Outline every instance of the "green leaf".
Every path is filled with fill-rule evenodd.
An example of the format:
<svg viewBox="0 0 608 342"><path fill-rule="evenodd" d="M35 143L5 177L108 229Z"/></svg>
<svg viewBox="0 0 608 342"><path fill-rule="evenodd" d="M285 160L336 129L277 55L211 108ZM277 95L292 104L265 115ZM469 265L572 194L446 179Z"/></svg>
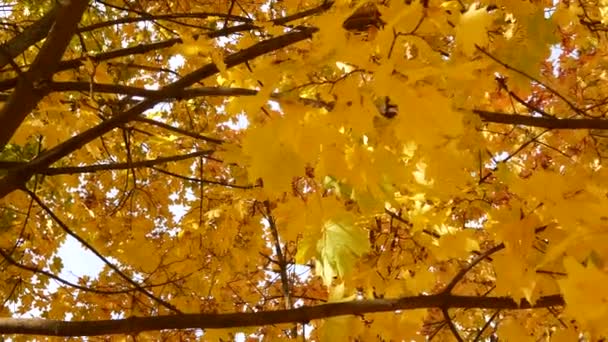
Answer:
<svg viewBox="0 0 608 342"><path fill-rule="evenodd" d="M322 238L317 242L318 260L320 269L317 270L323 279L325 284L330 284L334 276L343 277L351 272L357 259L369 251L370 247L367 232L354 224L354 220L350 217L345 217L340 220L329 220L325 223Z"/></svg>

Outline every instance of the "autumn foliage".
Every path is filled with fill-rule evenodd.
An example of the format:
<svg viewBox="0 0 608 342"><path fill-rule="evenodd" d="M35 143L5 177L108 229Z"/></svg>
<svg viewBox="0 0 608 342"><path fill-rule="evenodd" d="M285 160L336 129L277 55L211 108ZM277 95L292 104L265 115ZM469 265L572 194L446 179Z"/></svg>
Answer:
<svg viewBox="0 0 608 342"><path fill-rule="evenodd" d="M88 341L233 341L427 341L597 341L608 336L608 173L604 160L608 155L608 2L584 0L267 0L165 0L3 0L0 5L0 275L0 334L16 341L56 339L48 336L91 336ZM105 265L93 276L67 277L76 258ZM73 259L58 256L70 240L89 252L68 251Z"/></svg>

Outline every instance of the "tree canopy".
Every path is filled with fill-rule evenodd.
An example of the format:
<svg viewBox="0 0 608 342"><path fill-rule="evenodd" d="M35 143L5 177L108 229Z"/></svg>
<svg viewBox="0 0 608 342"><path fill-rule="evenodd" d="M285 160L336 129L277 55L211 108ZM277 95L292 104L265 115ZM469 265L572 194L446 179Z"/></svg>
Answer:
<svg viewBox="0 0 608 342"><path fill-rule="evenodd" d="M608 2L585 0L222 0L3 0L0 5L0 236L0 333L15 341L90 336L87 340L316 341L596 341L608 336L608 175L604 159L608 154ZM74 240L94 258L71 251L72 258L100 260L104 265L96 276L66 277L74 260L59 255Z"/></svg>

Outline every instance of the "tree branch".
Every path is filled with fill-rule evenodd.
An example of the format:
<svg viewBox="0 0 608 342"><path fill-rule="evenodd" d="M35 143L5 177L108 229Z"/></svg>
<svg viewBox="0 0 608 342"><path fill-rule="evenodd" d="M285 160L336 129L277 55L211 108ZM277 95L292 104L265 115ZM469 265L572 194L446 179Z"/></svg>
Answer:
<svg viewBox="0 0 608 342"><path fill-rule="evenodd" d="M473 342L475 342L479 341L482 336L484 332L491 324L498 315L499 315L500 311L501 310L496 310L492 316L488 319L482 328L478 332L473 340Z"/></svg>
<svg viewBox="0 0 608 342"><path fill-rule="evenodd" d="M121 57L143 54L152 51L171 47L182 42L181 38L172 38L163 41L146 44L142 44L122 49L99 53L95 55L78 58L61 62L56 71L62 71L80 67L85 60L89 59L94 62L99 62ZM276 25L284 25L296 20L321 13L329 9L333 5L333 1L328 1L316 7L288 16L272 20L271 22ZM236 33L259 28L251 23L244 24L209 32L202 34L210 38L216 38L225 36ZM18 79L14 78L0 81L0 90L8 90L16 85ZM196 35L195 39L200 36Z"/></svg>
<svg viewBox="0 0 608 342"><path fill-rule="evenodd" d="M95 139L109 132L119 126L136 119L141 113L157 104L161 100L153 99L145 99L125 112L115 116L86 131L57 145L30 162L27 168L18 173L12 172L0 180L0 198L23 186L24 182L36 173ZM303 28L302 30L294 31L258 43L248 48L235 53L225 58L224 62L227 68L233 67L270 52L275 51L304 40L311 38L313 33L317 32L318 28ZM177 81L162 88L159 92L173 94L201 80L220 72L215 63L210 63L194 71Z"/></svg>
<svg viewBox="0 0 608 342"><path fill-rule="evenodd" d="M137 117L136 121L159 127L173 132L194 138L212 143L218 144L222 144L224 141L220 139L213 138L204 136L187 130L172 126L168 124L162 122L147 118L143 117Z"/></svg>
<svg viewBox="0 0 608 342"><path fill-rule="evenodd" d="M468 272L480 262L484 260L493 254L505 248L505 243L501 243L491 248L485 252L476 257L470 264L463 268L455 275L447 286L443 290L444 293L450 293L453 289L464 277Z"/></svg>
<svg viewBox="0 0 608 342"><path fill-rule="evenodd" d="M518 303L509 297L489 297L442 295L421 295L394 299L359 300L301 307L294 309L273 311L219 314L189 314L166 316L144 317L131 317L126 319L91 321L65 321L37 319L0 318L0 334L31 334L51 336L92 336L114 334L135 334L139 332L166 329L213 329L258 326L287 323L309 322L313 320L345 315L361 315L369 313L431 308L467 308L490 309L520 309L541 308L564 305L564 298L559 295L552 295L540 297L533 305L524 299Z"/></svg>
<svg viewBox="0 0 608 342"><path fill-rule="evenodd" d="M246 190L255 188L261 186L257 185L243 185L231 184L219 181L189 177L181 175L165 170L155 167L150 167L153 169L161 173L180 179L200 184L211 184L228 187L229 188L242 189Z"/></svg>
<svg viewBox="0 0 608 342"><path fill-rule="evenodd" d="M476 49L505 68L514 72L540 85L552 93L566 103L572 110L578 114L585 114L581 110L574 105L574 103L569 100L555 89L544 83L538 79L529 74L502 61L482 48L475 44Z"/></svg>
<svg viewBox="0 0 608 342"><path fill-rule="evenodd" d="M500 113L474 109L473 113L477 114L483 121L487 122L525 126L538 127L552 129L591 129L608 130L608 120L604 119L561 119L542 117L536 117L513 114Z"/></svg>
<svg viewBox="0 0 608 342"><path fill-rule="evenodd" d="M170 47L183 41L179 37L158 42L147 44L141 44L134 46L100 53L93 55L64 61L60 62L55 71L56 72L79 68L85 60L90 59L91 61L96 63L112 59L117 58L148 53L148 52ZM15 87L18 81L17 77L0 81L0 91L5 91Z"/></svg>
<svg viewBox="0 0 608 342"><path fill-rule="evenodd" d="M470 270L482 261L490 258L490 256L506 248L505 242L501 242L501 243L491 248L480 254L472 261L465 267L460 270L452 279L448 284L442 291L442 293L447 294L451 293L454 288L464 277ZM535 228L534 233L537 234L543 232L547 228L547 224L539 227Z"/></svg>
<svg viewBox="0 0 608 342"><path fill-rule="evenodd" d="M273 237L274 248L277 256L277 263L279 270L283 295L285 302L285 308L289 309L293 308L293 301L290 289L290 281L288 275L288 263L282 249L279 235L275 220L272 215L270 202L267 200L263 202L266 212L264 215L269 225L270 230ZM298 336L297 323L292 328L289 336L294 339Z"/></svg>
<svg viewBox="0 0 608 342"><path fill-rule="evenodd" d="M151 15L152 14L142 15L138 17L122 17L114 20L101 22L86 26L78 29L79 34L80 33L91 31L110 26L144 21L163 20L188 18L195 19L206 19L210 17L216 17L223 18L228 21L252 22L252 20L248 18L236 15L231 15L223 13L201 12L196 13L192 12L193 13L175 13ZM179 23L176 20L171 22Z"/></svg>
<svg viewBox="0 0 608 342"><path fill-rule="evenodd" d="M0 46L1 53L0 54L0 69L1 69L12 61L11 60L23 52L31 46L42 39L48 34L51 27L55 20L60 5L57 5L44 15L44 16L28 27L22 32L6 43Z"/></svg>
<svg viewBox="0 0 608 342"><path fill-rule="evenodd" d="M24 189L28 194L51 218L57 224L69 235L75 239L100 259L111 269L122 278L129 283L138 291L149 298L170 310L177 313L181 314L181 311L171 304L149 292L119 269L118 267L111 262L91 245L68 227L38 196L28 189Z"/></svg>
<svg viewBox="0 0 608 342"><path fill-rule="evenodd" d="M26 117L35 107L45 94L44 84L50 80L58 65L75 31L83 13L88 4L89 0L71 0L67 5L60 7L56 16L61 20L56 20L51 29L45 42L29 70L20 78L14 91L5 105L0 112L0 148L1 152Z"/></svg>
<svg viewBox="0 0 608 342"><path fill-rule="evenodd" d="M39 275L41 274L47 277L55 280L65 285L85 292L89 292L106 295L111 295L129 293L137 290L133 288L119 290L103 290L84 286L70 282L52 273L35 267L22 264L13 259L11 256L2 249L0 249L0 255L10 264L16 267Z"/></svg>
<svg viewBox="0 0 608 342"><path fill-rule="evenodd" d="M49 175L75 174L86 173L91 173L100 171L121 170L125 170L135 168L151 167L160 164L184 160L208 155L214 152L214 150L204 150L182 155L178 155L167 157L160 157L154 159L130 162L118 163L103 164L83 166L65 167L58 167L45 169L40 171L40 174Z"/></svg>
<svg viewBox="0 0 608 342"><path fill-rule="evenodd" d="M458 342L462 342L464 341L459 332L451 317L449 315L448 309L444 307L443 309L442 307L442 312L443 314L447 324L454 337Z"/></svg>
<svg viewBox="0 0 608 342"><path fill-rule="evenodd" d="M203 96L254 96L259 92L254 89L223 87L201 87L181 89L171 93L166 91L148 89L117 84L86 82L75 82L70 81L66 82L52 82L48 84L47 89L52 92L69 91L79 91L118 94L166 100L169 99L188 99Z"/></svg>

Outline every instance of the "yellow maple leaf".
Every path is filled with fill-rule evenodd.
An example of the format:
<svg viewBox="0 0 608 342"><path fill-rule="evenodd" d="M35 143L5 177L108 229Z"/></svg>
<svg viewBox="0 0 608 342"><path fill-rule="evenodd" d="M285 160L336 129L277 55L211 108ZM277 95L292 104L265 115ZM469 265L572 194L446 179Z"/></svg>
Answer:
<svg viewBox="0 0 608 342"><path fill-rule="evenodd" d="M433 251L438 260L447 260L453 258L465 258L469 256L471 251L479 251L479 246L477 241L474 237L474 231L469 230L465 231L460 231L453 234L447 234L440 237L438 246Z"/></svg>
<svg viewBox="0 0 608 342"><path fill-rule="evenodd" d="M567 278L558 280L559 286L563 294L566 305L566 311L575 318L588 329L592 329L602 334L608 333L605 323L608 318L608 308L605 304L608 300L608 289L605 284L608 284L608 274L596 268L592 263L588 263L586 267L572 257L566 257L563 261L565 269L568 275Z"/></svg>
<svg viewBox="0 0 608 342"><path fill-rule="evenodd" d="M488 34L487 30L493 20L493 15L487 11L485 7L477 8L477 5L471 5L466 12L461 15L458 25L456 27L456 38L458 46L460 47L465 55L472 56L476 49L475 45L484 46L488 43Z"/></svg>
<svg viewBox="0 0 608 342"><path fill-rule="evenodd" d="M222 51L217 49L215 49L211 51L211 57L213 62L217 67L220 72L220 73L223 78L227 78L227 69L226 65L224 61L224 57Z"/></svg>
<svg viewBox="0 0 608 342"><path fill-rule="evenodd" d="M499 325L497 332L500 339L510 342L529 341L533 341L535 340L522 326L517 320L512 317L508 317Z"/></svg>
<svg viewBox="0 0 608 342"><path fill-rule="evenodd" d="M243 141L243 151L247 156L251 157L249 168L250 181L255 183L259 177L264 181L264 189L272 193L281 193L290 189L292 185L292 181L294 177L304 175L306 165L306 161L302 159L302 156L295 151L292 144L284 137L278 136L274 133L279 132L285 127L283 120L276 120L275 122L259 127L251 129Z"/></svg>
<svg viewBox="0 0 608 342"><path fill-rule="evenodd" d="M186 34L181 37L182 43L175 48L177 51L185 56L193 56L204 50L202 42L199 42L199 39L195 39L192 35Z"/></svg>
<svg viewBox="0 0 608 342"><path fill-rule="evenodd" d="M498 295L512 296L518 302L522 297L533 303L535 298L533 297L536 284L535 268L527 263L529 262L519 254L507 251L502 251L493 255L492 265L496 274L496 288L495 293Z"/></svg>
<svg viewBox="0 0 608 342"><path fill-rule="evenodd" d="M409 277L406 282L408 288L412 293L416 294L420 294L424 292L430 293L436 283L436 275L430 270L427 267L423 266L416 270L414 275Z"/></svg>

